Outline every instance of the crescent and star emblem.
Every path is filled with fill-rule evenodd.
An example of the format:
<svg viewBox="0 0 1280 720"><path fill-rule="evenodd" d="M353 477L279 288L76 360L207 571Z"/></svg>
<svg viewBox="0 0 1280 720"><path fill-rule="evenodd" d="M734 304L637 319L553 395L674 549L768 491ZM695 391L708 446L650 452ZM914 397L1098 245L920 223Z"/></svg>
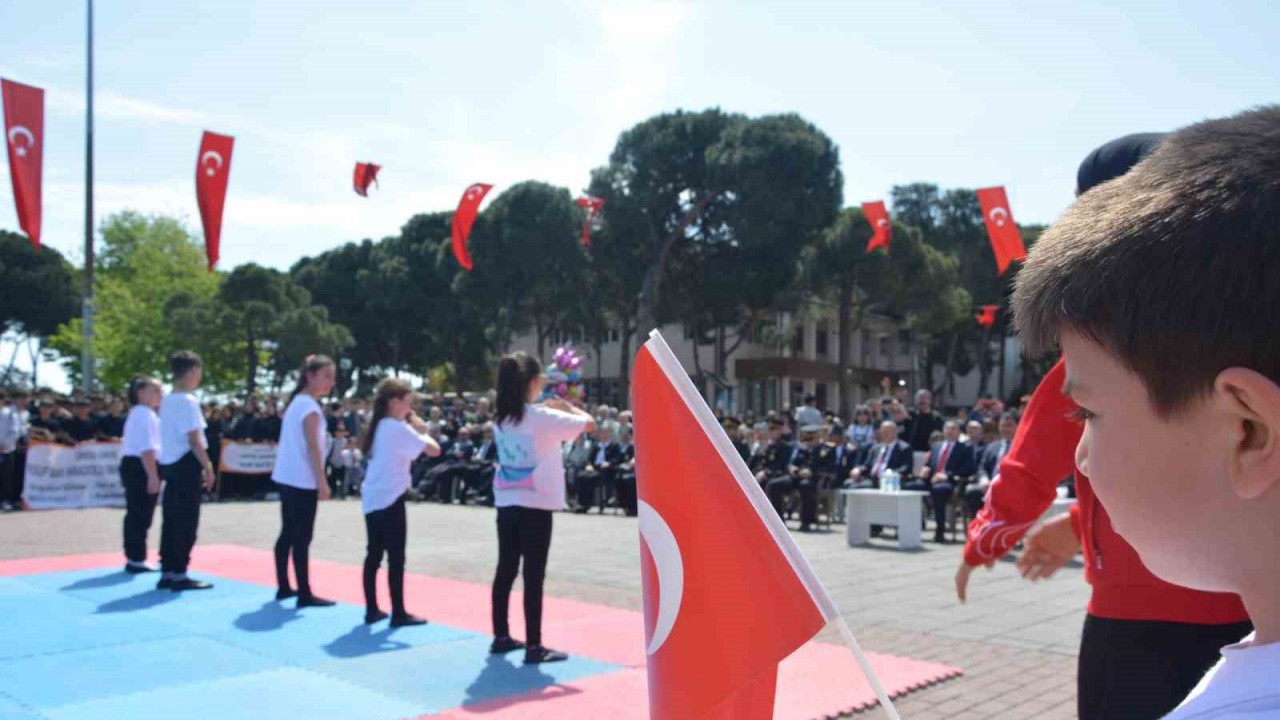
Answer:
<svg viewBox="0 0 1280 720"><path fill-rule="evenodd" d="M24 157L28 154L28 149L35 147L35 138L32 132L27 128L23 126L15 126L8 131L8 140L10 144L14 146L15 154L19 157ZM19 143L19 138L24 138L26 143Z"/></svg>
<svg viewBox="0 0 1280 720"><path fill-rule="evenodd" d="M998 227L1004 227L1009 218L1009 211L1002 207L996 207L989 212L989 216L992 222Z"/></svg>
<svg viewBox="0 0 1280 720"><path fill-rule="evenodd" d="M887 220L883 218L877 220L876 225L881 228L888 227L889 224Z"/></svg>
<svg viewBox="0 0 1280 720"><path fill-rule="evenodd" d="M653 559L657 574L659 597L653 632L646 651L648 655L653 655L662 647L675 625L682 601L684 580L684 567L678 543L669 525L653 507L642 500L638 502L638 521L641 538Z"/></svg>
<svg viewBox="0 0 1280 720"><path fill-rule="evenodd" d="M213 151L208 151L202 154L200 161L201 165L205 166L207 175L212 177L216 174L218 170L222 168L224 161L220 153Z"/></svg>

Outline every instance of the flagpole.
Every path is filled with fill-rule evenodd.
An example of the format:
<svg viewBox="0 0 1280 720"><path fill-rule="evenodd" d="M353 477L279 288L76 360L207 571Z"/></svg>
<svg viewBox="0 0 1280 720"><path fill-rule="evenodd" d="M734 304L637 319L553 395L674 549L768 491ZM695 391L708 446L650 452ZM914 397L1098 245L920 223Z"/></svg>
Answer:
<svg viewBox="0 0 1280 720"><path fill-rule="evenodd" d="M95 262L93 229L93 173L94 169L93 140L93 0L87 0L87 74L86 97L86 163L85 186L85 258L82 315L83 334L82 383L85 393L92 392L94 385L94 358L92 349L94 310L94 270Z"/></svg>
<svg viewBox="0 0 1280 720"><path fill-rule="evenodd" d="M871 665L854 636L843 615L838 615L837 622L839 629L854 657L874 691L881 706L890 720L901 720L891 700L880 682Z"/></svg>

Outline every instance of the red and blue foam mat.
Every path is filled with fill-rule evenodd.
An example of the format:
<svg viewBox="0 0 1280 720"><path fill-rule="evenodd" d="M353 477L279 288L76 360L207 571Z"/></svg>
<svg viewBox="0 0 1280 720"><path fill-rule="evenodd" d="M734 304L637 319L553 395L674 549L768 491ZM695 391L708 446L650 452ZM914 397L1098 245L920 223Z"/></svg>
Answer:
<svg viewBox="0 0 1280 720"><path fill-rule="evenodd" d="M569 662L525 667L520 654L490 656L489 587L416 575L405 578L409 609L432 620L427 626L392 629L385 623L365 626L359 567L313 560L311 585L318 594L341 601L337 607L295 610L292 601L275 602L271 553L237 546L197 547L191 573L216 584L213 590L178 594L154 589L156 575L127 575L117 555L83 555L0 562L0 615L7 623L0 649L0 718L69 720L203 718L280 718L397 720L402 718L577 719L648 720L642 617L639 613L548 597L543 611L546 643L571 654ZM874 703L874 695L845 648L811 642L781 664L775 718L797 720L828 717ZM958 675L957 668L868 652L889 693L896 695ZM518 636L523 627L519 593L514 593L511 624Z"/></svg>

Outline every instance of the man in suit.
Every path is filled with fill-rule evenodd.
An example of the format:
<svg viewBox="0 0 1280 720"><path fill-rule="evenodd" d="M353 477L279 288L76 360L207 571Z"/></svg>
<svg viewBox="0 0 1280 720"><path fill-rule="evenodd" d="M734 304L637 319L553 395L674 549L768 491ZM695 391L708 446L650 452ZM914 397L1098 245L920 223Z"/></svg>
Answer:
<svg viewBox="0 0 1280 720"><path fill-rule="evenodd" d="M617 497L627 516L634 518L638 513L635 466L635 451L632 439L632 432L629 426L624 426L619 434L620 438L619 442L620 454L617 470Z"/></svg>
<svg viewBox="0 0 1280 720"><path fill-rule="evenodd" d="M985 440L985 431L983 423L977 420L969 420L965 426L965 432L961 439L971 445L976 458L981 459L985 451L987 444Z"/></svg>
<svg viewBox="0 0 1280 720"><path fill-rule="evenodd" d="M766 484L766 492L778 516L783 518L785 497L791 490L802 489L802 502L807 495L812 502L815 495L814 486L816 481L814 467L818 459L820 426L806 425L799 430L799 442L793 449L784 474L769 478ZM802 504L801 521L801 530L807 532L812 519L805 511L810 510L816 515L816 509L806 508Z"/></svg>
<svg viewBox="0 0 1280 720"><path fill-rule="evenodd" d="M621 448L614 440L614 429L611 423L607 421L598 428L596 440L589 444L589 461L576 479L578 502L577 513L585 514L593 502L596 488L603 488L598 509L603 514L609 489L614 486L621 457Z"/></svg>
<svg viewBox="0 0 1280 720"><path fill-rule="evenodd" d="M467 492L480 499L483 504L492 505L492 482L494 466L497 456L497 448L494 436L494 431L491 423L486 423L482 428L482 439L476 447L467 467L466 484L462 500L464 504Z"/></svg>
<svg viewBox="0 0 1280 720"><path fill-rule="evenodd" d="M958 488L963 489L977 473L977 460L970 445L959 440L961 433L959 423L949 419L943 426L944 440L934 445L925 466L921 469L919 480L906 484L903 489L924 490L930 492L935 519L935 542L945 543L944 533L947 506L953 493Z"/></svg>
<svg viewBox="0 0 1280 720"><path fill-rule="evenodd" d="M977 481L969 484L965 490L966 511L970 517L974 517L983 505L986 493L993 479L998 475L1000 463L1010 450L1018 424L1018 417L1011 411L1005 413L1001 418L998 425L1000 438L988 444L981 455L978 470Z"/></svg>
<svg viewBox="0 0 1280 720"><path fill-rule="evenodd" d="M752 459L751 468L757 481L762 487L766 487L769 481L782 477L789 477L787 471L794 448L782 438L786 425L778 418L774 417L769 420L768 425L769 441Z"/></svg>
<svg viewBox="0 0 1280 720"><path fill-rule="evenodd" d="M880 442L869 449L861 465L854 467L845 485L857 489L879 489L882 475L886 470L893 470L904 477L910 474L913 463L913 457L910 445L899 439L899 427L894 421L885 421L880 425L879 434Z"/></svg>

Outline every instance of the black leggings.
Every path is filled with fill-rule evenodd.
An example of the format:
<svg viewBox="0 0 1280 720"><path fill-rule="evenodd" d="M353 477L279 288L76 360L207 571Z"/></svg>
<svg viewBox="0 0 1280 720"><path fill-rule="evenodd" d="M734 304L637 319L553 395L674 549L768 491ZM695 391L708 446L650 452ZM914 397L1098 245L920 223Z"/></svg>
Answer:
<svg viewBox="0 0 1280 720"><path fill-rule="evenodd" d="M147 534L152 524L158 496L147 492L147 477L144 465L138 456L124 456L121 461L120 470L121 480L125 491L126 511L123 523L123 541L125 557L132 562L142 562L146 560L146 550Z"/></svg>
<svg viewBox="0 0 1280 720"><path fill-rule="evenodd" d="M520 562L523 555L524 608L526 621L526 643L531 647L541 646L541 626L543 586L552 530L552 511L515 506L498 508L497 525L499 545L499 558L492 589L492 614L494 637L510 637L508 621L509 595L520 568Z"/></svg>
<svg viewBox="0 0 1280 720"><path fill-rule="evenodd" d="M304 599L312 596L309 581L309 546L312 540L318 501L318 492L275 483L281 499L282 529L275 546L275 562L278 586L282 590L289 590L288 564L290 553L292 553L299 597Z"/></svg>
<svg viewBox="0 0 1280 720"><path fill-rule="evenodd" d="M1220 625L1206 625L1170 622L1108 619L1087 615L1081 643L1078 672L1078 712L1080 720L1156 720L1171 712L1189 693L1220 657L1220 647L1238 642L1253 630L1249 622Z"/></svg>
<svg viewBox="0 0 1280 720"><path fill-rule="evenodd" d="M388 560L388 580L394 616L405 616L404 591L405 553L407 530L405 499L403 494L394 504L384 509L364 514L368 541L363 571L363 583L367 610L372 613L378 610L376 591L376 577L385 552Z"/></svg>

